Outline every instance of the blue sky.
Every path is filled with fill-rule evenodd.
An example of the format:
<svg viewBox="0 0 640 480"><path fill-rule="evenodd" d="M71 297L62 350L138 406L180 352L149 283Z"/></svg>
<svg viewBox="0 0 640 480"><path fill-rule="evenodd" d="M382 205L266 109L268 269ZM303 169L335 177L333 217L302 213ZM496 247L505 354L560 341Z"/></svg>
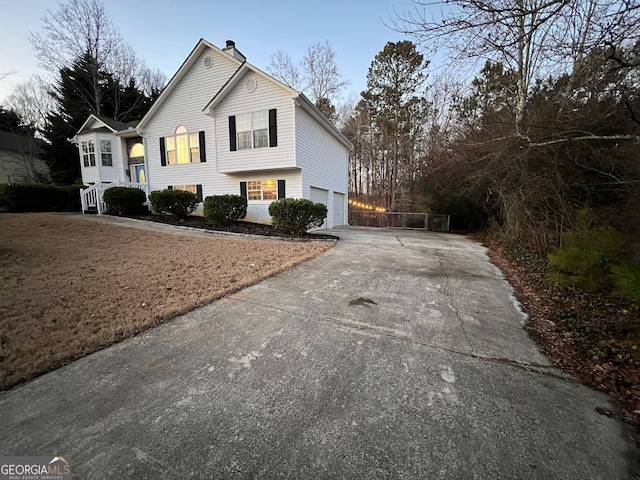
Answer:
<svg viewBox="0 0 640 480"><path fill-rule="evenodd" d="M271 54L282 49L296 61L301 60L306 51L307 46L315 42L328 40L336 53L338 68L343 77L352 82L343 95L358 94L365 89L367 70L373 59L388 41L397 41L407 38L385 26L382 21L389 23L394 11L403 12L413 9L415 4L410 0L325 0L311 2L307 0L228 0L191 1L163 0L105 0L104 5L123 37L152 68L158 68L170 78L175 72L201 37L220 47L224 46L227 39L234 40L238 49L246 55L249 62L264 70L269 63ZM54 0L0 0L0 73L13 70L18 72L0 81L0 103L10 93L12 86L39 71L27 33L40 30L46 9L55 10L58 2Z"/></svg>

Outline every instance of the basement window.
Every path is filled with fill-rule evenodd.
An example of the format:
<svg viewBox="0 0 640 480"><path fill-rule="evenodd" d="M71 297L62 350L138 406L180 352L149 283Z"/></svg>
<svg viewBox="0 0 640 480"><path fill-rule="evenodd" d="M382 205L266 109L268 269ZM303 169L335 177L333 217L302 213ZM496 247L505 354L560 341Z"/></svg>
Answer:
<svg viewBox="0 0 640 480"><path fill-rule="evenodd" d="M247 190L248 200L276 200L278 191L277 186L277 180L264 180L260 181L247 181Z"/></svg>

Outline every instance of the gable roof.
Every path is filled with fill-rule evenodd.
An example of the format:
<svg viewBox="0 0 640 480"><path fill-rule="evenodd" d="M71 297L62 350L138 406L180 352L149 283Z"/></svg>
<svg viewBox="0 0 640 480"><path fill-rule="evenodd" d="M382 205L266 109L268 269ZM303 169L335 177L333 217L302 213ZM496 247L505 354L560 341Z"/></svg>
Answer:
<svg viewBox="0 0 640 480"><path fill-rule="evenodd" d="M189 70L198 58L202 52L208 48L220 53L233 60L239 65L243 64L238 58L225 52L221 49L212 44L205 39L201 38L196 45L187 58L182 64L178 70L170 80L158 98L153 103L150 109L136 126L138 129L142 129L147 124L163 103L164 103L176 86Z"/></svg>
<svg viewBox="0 0 640 480"><path fill-rule="evenodd" d="M245 74L251 71L288 92L293 100L307 112L337 139L341 143L347 148L351 148L353 145L335 126L303 93L292 88L249 63L245 61L241 65L231 77L215 95L211 100L203 109L204 114L211 115L213 111L234 88L240 81Z"/></svg>
<svg viewBox="0 0 640 480"><path fill-rule="evenodd" d="M75 135L92 131L110 131L114 133L118 131L126 130L130 127L134 127L139 122L135 121L126 123L115 120L105 117L94 114L91 114L83 124ZM97 121L102 123L103 127L86 128L93 121Z"/></svg>

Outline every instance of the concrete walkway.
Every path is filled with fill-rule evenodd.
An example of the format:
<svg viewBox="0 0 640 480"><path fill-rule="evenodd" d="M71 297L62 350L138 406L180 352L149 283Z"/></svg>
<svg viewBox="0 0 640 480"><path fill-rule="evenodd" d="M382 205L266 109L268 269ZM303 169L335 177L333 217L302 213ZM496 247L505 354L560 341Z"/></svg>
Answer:
<svg viewBox="0 0 640 480"><path fill-rule="evenodd" d="M638 471L638 457L628 428L619 421L596 414L595 407L610 407L608 397L559 374L522 331L523 318L503 277L488 261L483 248L461 236L431 233L345 227L331 231L342 238L335 247L315 259L111 348L102 351L0 395L0 455L64 455L78 478L253 478L588 479L631 479Z"/></svg>

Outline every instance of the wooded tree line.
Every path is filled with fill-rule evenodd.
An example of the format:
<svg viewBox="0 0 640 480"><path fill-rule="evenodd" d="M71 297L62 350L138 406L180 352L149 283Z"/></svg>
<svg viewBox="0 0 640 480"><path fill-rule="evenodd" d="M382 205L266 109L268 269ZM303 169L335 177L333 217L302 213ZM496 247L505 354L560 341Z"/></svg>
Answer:
<svg viewBox="0 0 640 480"><path fill-rule="evenodd" d="M443 2L448 10L441 22L424 17L420 8L395 18L394 28L412 36L417 41L389 42L370 64L367 86L351 115L344 119L343 130L354 144L350 159L351 195L394 211L427 211L455 214L459 226L474 226L488 219L510 237L544 251L559 243L561 233L571 227L577 210L588 207L596 210L619 229L640 234L640 213L636 206L640 198L640 6L629 0L455 0ZM450 71L428 79L424 56L444 50L450 54ZM480 67L469 85L459 77L471 64Z"/></svg>
<svg viewBox="0 0 640 480"><path fill-rule="evenodd" d="M42 18L43 24L42 32L29 36L40 64L51 76L47 79L37 75L18 85L8 99L5 109L19 118L19 133L34 134L45 139L43 156L49 167L53 181L60 184L70 184L80 179L80 169L76 147L68 142L91 113L126 122L139 119L146 113L151 103L160 93L166 82L166 76L157 70L149 69L124 40L108 15L102 3L97 0L69 0L59 4L56 10L50 11Z"/></svg>

